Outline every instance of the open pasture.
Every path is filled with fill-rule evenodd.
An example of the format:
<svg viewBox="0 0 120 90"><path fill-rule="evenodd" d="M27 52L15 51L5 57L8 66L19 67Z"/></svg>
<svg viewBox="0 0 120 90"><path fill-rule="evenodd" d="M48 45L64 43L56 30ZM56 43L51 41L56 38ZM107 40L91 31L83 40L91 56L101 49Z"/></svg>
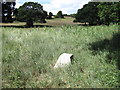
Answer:
<svg viewBox="0 0 120 90"><path fill-rule="evenodd" d="M2 79L3 77L2 84L5 89L11 87L16 88L21 87L31 88L29 87L39 88L43 87L44 88L70 88L68 87L77 88L93 88L116 87L120 87L120 72L119 68L120 50L118 49L114 49L111 45L113 39L115 34L118 33L118 25L104 26L94 26L90 27L80 26L70 26L67 25L58 27L30 28L25 28L5 27L1 27L2 43ZM66 68L55 70L53 68L54 65L57 60L60 54L65 52L68 53L72 53L74 56L74 60L73 64Z"/></svg>

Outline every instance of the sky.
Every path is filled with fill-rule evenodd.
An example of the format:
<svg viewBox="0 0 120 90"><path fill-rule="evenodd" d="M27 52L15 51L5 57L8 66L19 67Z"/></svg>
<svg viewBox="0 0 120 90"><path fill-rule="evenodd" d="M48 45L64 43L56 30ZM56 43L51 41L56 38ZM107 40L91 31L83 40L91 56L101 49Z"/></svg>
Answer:
<svg viewBox="0 0 120 90"><path fill-rule="evenodd" d="M77 10L83 7L83 5L88 3L88 2L92 0L16 0L16 6L14 7L19 8L19 6L23 5L25 2L29 2L29 1L33 2L37 2L41 4L42 5L44 10L48 12L52 12L53 14L57 14L57 12L61 10L63 13L64 14L70 14L77 13Z"/></svg>

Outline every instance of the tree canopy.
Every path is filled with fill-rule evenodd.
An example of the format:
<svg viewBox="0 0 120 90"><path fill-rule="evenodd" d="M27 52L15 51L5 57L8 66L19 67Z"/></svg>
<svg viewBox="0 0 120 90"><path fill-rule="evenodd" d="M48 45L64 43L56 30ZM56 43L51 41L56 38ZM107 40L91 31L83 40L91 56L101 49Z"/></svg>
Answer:
<svg viewBox="0 0 120 90"><path fill-rule="evenodd" d="M49 16L48 14L47 19L52 19L53 13L51 12L49 12Z"/></svg>
<svg viewBox="0 0 120 90"><path fill-rule="evenodd" d="M34 2L27 2L25 3L21 6L19 7L17 16L17 20L22 21L26 21L26 25L29 27L33 26L33 21L37 21L36 20L42 23L46 22L45 21L46 15L47 17L47 12L43 10L43 8L41 4Z"/></svg>
<svg viewBox="0 0 120 90"><path fill-rule="evenodd" d="M108 25L111 23L118 23L119 22L119 18L120 14L119 15L120 11L120 2L105 2L101 3L97 6L99 10L98 15L99 16L102 23Z"/></svg>
<svg viewBox="0 0 120 90"><path fill-rule="evenodd" d="M79 8L75 17L76 19L75 18L74 22L80 22L84 23L88 22L90 26L91 25L104 24L109 25L111 23L119 23L120 21L120 17L119 19L120 13L120 2L89 2L89 3L84 5L83 8L80 9Z"/></svg>
<svg viewBox="0 0 120 90"><path fill-rule="evenodd" d="M57 15L54 17L59 18L64 18L63 13L62 15L62 11L58 11Z"/></svg>
<svg viewBox="0 0 120 90"><path fill-rule="evenodd" d="M75 15L76 19L75 22L83 22L81 23L85 22L84 23L88 22L90 25L94 25L98 23L99 22L98 11L97 5L100 3L96 2L98 3L93 2L89 2L89 3L84 5L83 8L79 9L78 10L76 16Z"/></svg>
<svg viewBox="0 0 120 90"><path fill-rule="evenodd" d="M2 16L2 22L7 23L12 23L13 22L12 15L14 14L15 6L16 5L15 0L10 0L12 1L8 0L3 0L0 2L0 6L2 9L0 11L0 19Z"/></svg>

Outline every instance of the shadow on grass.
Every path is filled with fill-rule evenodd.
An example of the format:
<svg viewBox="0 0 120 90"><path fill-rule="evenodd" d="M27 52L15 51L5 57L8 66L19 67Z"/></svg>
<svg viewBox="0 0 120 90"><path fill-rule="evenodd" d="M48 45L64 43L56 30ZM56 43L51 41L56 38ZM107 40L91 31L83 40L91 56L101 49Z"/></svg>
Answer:
<svg viewBox="0 0 120 90"><path fill-rule="evenodd" d="M116 60L116 61L118 65L117 64L119 71L120 69L120 32L119 32L115 34L114 34L112 38L113 39L107 40L109 39L103 39L105 40L95 42L89 45L92 47L89 49L93 50L93 54L97 54L100 50L101 51L105 50L110 52L108 56L106 57L110 60ZM109 62L111 61L106 61Z"/></svg>
<svg viewBox="0 0 120 90"><path fill-rule="evenodd" d="M115 61L117 65L119 71L120 69L120 32L119 32L115 34L114 33L112 39L108 40L109 39L103 39L105 40L95 42L91 44L90 45L90 50L92 50L94 55L98 53L100 52L98 51L102 51L105 50L109 52L109 53L106 57L108 58L106 62L107 63L111 63L112 65L112 60L116 60ZM119 84L120 82L120 77L118 78L119 80Z"/></svg>
<svg viewBox="0 0 120 90"><path fill-rule="evenodd" d="M46 27L52 27L54 26L46 25L36 25L29 27L28 27L24 25L19 26L13 25L7 25L9 26L5 25L4 25L0 26L1 27L8 27L21 28L32 28L43 27L43 28Z"/></svg>

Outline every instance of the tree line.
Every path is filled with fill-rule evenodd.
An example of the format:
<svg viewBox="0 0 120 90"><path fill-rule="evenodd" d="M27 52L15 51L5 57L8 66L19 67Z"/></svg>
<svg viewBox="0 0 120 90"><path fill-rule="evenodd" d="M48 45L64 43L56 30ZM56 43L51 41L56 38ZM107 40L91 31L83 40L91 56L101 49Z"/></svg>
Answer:
<svg viewBox="0 0 120 90"><path fill-rule="evenodd" d="M2 7L2 10L0 10L0 13L2 17L1 16L0 18L2 18L2 22L5 23L12 23L14 20L15 18L17 21L26 22L26 26L28 27L32 27L33 25L34 20L35 22L46 23L45 19L52 19L53 14L51 13L53 12L49 12L49 14L47 14L47 11L43 10L43 6L40 4L36 2L26 2L21 6L17 9L15 9L15 4L16 6L15 0L11 2L7 2L7 0L2 0L4 1L0 2L0 7ZM64 18L63 13L62 15L62 11L60 11L56 14L58 15L55 15L55 18ZM12 16L16 16L15 17L13 20Z"/></svg>
<svg viewBox="0 0 120 90"><path fill-rule="evenodd" d="M119 23L120 21L120 2L89 2L89 3L84 5L83 8L79 9L78 10L76 16L75 14L75 18L74 22L82 22L86 24L87 23L89 23L89 25L102 25L100 24L109 25L111 23Z"/></svg>
<svg viewBox="0 0 120 90"><path fill-rule="evenodd" d="M89 2L89 3L84 5L83 8L79 9L78 10L76 14L71 14L70 16L74 17L76 19L72 22L78 22L85 23L85 24L89 23L89 25L99 25L103 24L108 25L111 23L119 23L120 21L120 2ZM43 10L43 6L40 4L36 2L26 2L21 6L17 9L15 8L16 2L15 4L15 0L11 0L14 2L7 2L7 0L2 0L2 2L0 2L0 6L2 6L2 10L0 10L0 13L2 17L2 22L7 23L11 23L15 20L11 17L14 16L15 16L17 21L26 22L26 25L29 27L33 26L33 23L34 21L42 23L46 23L45 19L52 19L53 14L52 13L52 12L47 13L47 11ZM55 17L56 18L64 18L64 15L67 16L67 14L65 14L63 15L62 11L59 11Z"/></svg>

